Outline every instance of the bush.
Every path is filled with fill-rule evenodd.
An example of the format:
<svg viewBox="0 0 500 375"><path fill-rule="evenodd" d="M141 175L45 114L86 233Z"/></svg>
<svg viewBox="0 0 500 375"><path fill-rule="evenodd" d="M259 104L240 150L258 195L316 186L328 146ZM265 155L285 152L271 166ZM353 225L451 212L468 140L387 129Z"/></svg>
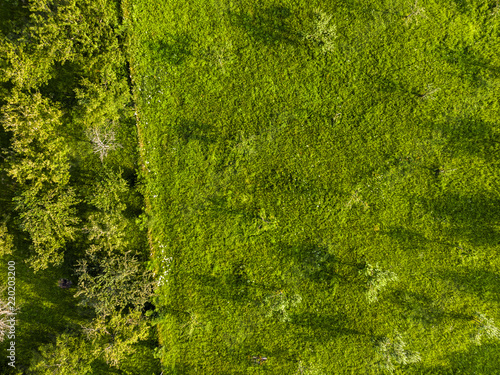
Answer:
<svg viewBox="0 0 500 375"><path fill-rule="evenodd" d="M477 329L475 333L471 337L472 341L477 345L481 345L483 338L484 337L488 339L500 339L500 331L494 324L494 319L488 318L481 313L477 312L474 315L474 320L477 325Z"/></svg>
<svg viewBox="0 0 500 375"><path fill-rule="evenodd" d="M394 339L384 338L376 344L377 360L377 366L392 373L395 369L395 364L402 364L404 365L414 363L421 361L420 353L406 350L406 345L401 336L397 331Z"/></svg>
<svg viewBox="0 0 500 375"><path fill-rule="evenodd" d="M375 267L369 264L366 264L366 268L364 270L360 270L360 274L361 273L368 277L367 287L368 289L366 293L367 298L370 303L378 301L378 295L382 289L384 289L389 282L393 282L398 280L397 275L393 272L382 270L379 268L378 263Z"/></svg>
<svg viewBox="0 0 500 375"><path fill-rule="evenodd" d="M270 295L265 298L264 305L266 309L266 317L271 317L277 315L279 320L282 322L287 322L291 320L289 316L288 311L291 307L294 307L299 304L302 300L301 296L296 294L292 296L290 296L281 290Z"/></svg>
<svg viewBox="0 0 500 375"><path fill-rule="evenodd" d="M331 24L332 16L320 10L315 11L315 19L314 24L312 28L309 32L305 34L305 39L312 41L319 45L324 53L328 53L333 51L335 47L334 41L336 38L336 25Z"/></svg>

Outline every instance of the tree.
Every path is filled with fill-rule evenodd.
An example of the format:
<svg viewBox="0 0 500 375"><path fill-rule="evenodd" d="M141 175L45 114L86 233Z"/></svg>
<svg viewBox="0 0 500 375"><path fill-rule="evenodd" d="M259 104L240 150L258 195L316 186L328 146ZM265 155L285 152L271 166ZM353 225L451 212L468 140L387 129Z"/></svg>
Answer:
<svg viewBox="0 0 500 375"><path fill-rule="evenodd" d="M93 356L91 343L80 336L74 336L67 333L64 333L56 337L56 342L43 345L39 347L32 357L29 369L30 373L34 373L42 375L80 375L93 374L92 364L96 357Z"/></svg>
<svg viewBox="0 0 500 375"><path fill-rule="evenodd" d="M44 190L39 190L35 188L29 188L23 191L18 197L14 198L16 203L16 209L20 212L21 224L21 229L29 233L32 243L31 248L35 254L28 261L35 271L46 269L50 264L57 265L62 263L64 254L61 252L68 240L73 240L77 229L76 225L79 221L74 206L77 203L75 191L70 187L63 188L57 186L53 188Z"/></svg>
<svg viewBox="0 0 500 375"><path fill-rule="evenodd" d="M79 276L78 292L74 296L80 298L80 304L94 308L96 316L90 324L84 328L88 338L93 342L97 354L102 354L108 363L116 367L125 357L133 352L133 344L146 338L149 330L149 324L142 312L146 303L153 296L154 284L152 272L145 269L144 265L128 253L121 254L105 253L95 251L87 253L89 258L79 261L76 272Z"/></svg>
<svg viewBox="0 0 500 375"><path fill-rule="evenodd" d="M58 106L47 98L42 96L39 92L28 94L15 90L9 98L7 103L2 109L2 118L1 123L5 130L12 133L11 148L13 154L9 160L9 173L20 185L29 185L41 190L45 184L53 183L63 185L69 183L69 165L68 158L69 150L63 137L59 135L62 126L61 121L62 113Z"/></svg>
<svg viewBox="0 0 500 375"><path fill-rule="evenodd" d="M114 129L112 126L106 127L93 127L87 130L87 136L91 142L94 153L98 154L102 163L109 152L115 150L120 147L122 147L116 140L116 134Z"/></svg>
<svg viewBox="0 0 500 375"><path fill-rule="evenodd" d="M120 254L93 252L85 259L79 261L76 271L79 277L79 290L74 297L82 296L81 305L93 307L98 316L106 317L121 313L126 313L132 310L141 309L153 294L153 288L154 284L151 271L147 270L137 259L128 252Z"/></svg>
<svg viewBox="0 0 500 375"><path fill-rule="evenodd" d="M93 320L90 325L83 327L87 338L92 344L92 352L95 357L103 358L109 366L120 367L124 360L136 352L136 344L148 338L151 328L150 322L144 318L140 310L135 310L127 314L116 314L106 319L98 317Z"/></svg>
<svg viewBox="0 0 500 375"><path fill-rule="evenodd" d="M28 3L29 16L24 23L22 28L15 30L15 36L5 38L1 43L6 63L2 68L3 81L10 81L19 88L30 89L37 88L51 79L56 73L54 67L55 62L63 63L69 60L73 60L76 54L77 38L81 14L75 0L60 0L56 1L44 0L33 0Z"/></svg>
<svg viewBox="0 0 500 375"><path fill-rule="evenodd" d="M51 264L61 264L63 257L62 250L68 240L72 240L76 231L76 225L79 221L74 206L78 203L75 190L69 186L69 150L64 139L58 135L61 125L62 113L56 105L39 93L27 94L15 90L3 108L2 126L12 133L11 149L12 153L8 160L9 166L8 172L19 184L19 193L14 199L21 221L21 228L29 234L32 241L32 248L35 254L28 260L35 271L46 268Z"/></svg>

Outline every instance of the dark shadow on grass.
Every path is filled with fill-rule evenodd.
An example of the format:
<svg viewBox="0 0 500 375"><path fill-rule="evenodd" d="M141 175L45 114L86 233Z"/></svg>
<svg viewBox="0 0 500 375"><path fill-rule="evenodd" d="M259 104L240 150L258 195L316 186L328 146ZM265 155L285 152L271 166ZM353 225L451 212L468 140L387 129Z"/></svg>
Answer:
<svg viewBox="0 0 500 375"><path fill-rule="evenodd" d="M230 220L234 222L238 222L248 227L252 227L255 223L257 216L257 210L243 205L237 207L230 203L230 195L214 194L206 197L203 208L206 208L208 215L213 218L218 220L222 218L226 220Z"/></svg>
<svg viewBox="0 0 500 375"><path fill-rule="evenodd" d="M243 267L235 264L230 271L214 276L214 275L198 273L191 274L191 280L202 290L208 301L215 296L220 299L243 305L250 303L258 306L261 296L269 294L276 290L276 286L255 282L248 282L252 280L247 275Z"/></svg>
<svg viewBox="0 0 500 375"><path fill-rule="evenodd" d="M373 104L378 104L381 99L389 98L392 99L397 98L407 104L415 105L424 97L426 93L422 91L417 91L416 89L408 87L406 83L396 81L390 77L382 75L378 73L366 73L367 81L372 84L375 91L382 96L382 97ZM368 103L371 98L367 98Z"/></svg>
<svg viewBox="0 0 500 375"><path fill-rule="evenodd" d="M498 246L500 243L500 233L495 227L500 216L500 200L487 197L484 193L479 192L474 195L460 195L456 193L449 193L438 198L420 198L421 204L438 219L446 221L452 225L448 228L443 228L444 233L451 237L468 242L474 245Z"/></svg>
<svg viewBox="0 0 500 375"><path fill-rule="evenodd" d="M482 299L489 300L496 302L500 302L500 274L488 270L468 268L460 271L450 270L439 271L438 276L451 281L455 284L456 288L465 292L474 294Z"/></svg>
<svg viewBox="0 0 500 375"><path fill-rule="evenodd" d="M266 8L258 9L254 11L246 12L229 12L229 21L235 26L243 30L253 39L267 45L275 45L281 43L296 45L301 41L301 34L290 25L290 20L292 17L292 13L287 7L279 6L271 6Z"/></svg>
<svg viewBox="0 0 500 375"><path fill-rule="evenodd" d="M469 321L473 318L470 315L446 311L440 307L435 306L435 301L431 298L424 295L399 289L397 289L391 293L387 293L385 299L393 304L404 316L422 324L427 328L441 323L450 319Z"/></svg>
<svg viewBox="0 0 500 375"><path fill-rule="evenodd" d="M411 230L402 226L392 226L380 231L380 234L386 235L395 240L406 249L413 251L415 251L426 248L429 244L439 244L446 247L455 246L450 242L445 242L433 239L428 239L423 235L413 230Z"/></svg>
<svg viewBox="0 0 500 375"><path fill-rule="evenodd" d="M335 256L329 253L327 247L313 242L308 242L295 245L286 244L281 242L278 246L280 252L284 257L284 262L287 263L289 259L294 264L298 264L297 275L295 276L303 277L311 281L318 282L327 282L339 279L340 277L335 270L335 263L339 262Z"/></svg>
<svg viewBox="0 0 500 375"><path fill-rule="evenodd" d="M445 365L425 365L421 362L415 364L411 364L411 368L414 369L412 373L422 375L456 375L457 373L455 372L447 366Z"/></svg>
<svg viewBox="0 0 500 375"><path fill-rule="evenodd" d="M264 170L259 176L259 181L264 191L286 191L300 194L313 193L317 190L317 188L312 180L298 177L285 168L281 168L277 167Z"/></svg>
<svg viewBox="0 0 500 375"><path fill-rule="evenodd" d="M498 4L496 0L486 1L484 3L485 6L480 6L476 1L472 0L452 0L451 3L454 3L458 12L463 14L469 16L470 18L483 20L482 16L486 16L486 17L490 16L492 12Z"/></svg>
<svg viewBox="0 0 500 375"><path fill-rule="evenodd" d="M327 342L339 336L354 335L365 335L362 332L346 327L346 322L349 320L346 314L337 312L332 315L327 315L310 312L303 312L305 313L294 314L291 321L293 325L300 326L313 331L307 338L308 341L323 343Z"/></svg>
<svg viewBox="0 0 500 375"><path fill-rule="evenodd" d="M366 284L358 276L358 272L365 267L365 261L358 261L352 262L341 259L330 253L326 245L315 242L311 240L298 244L291 244L279 242L277 247L284 265L291 265L291 269L295 277L305 279L306 282L325 283L329 285L336 284L343 285L347 284L351 285Z"/></svg>
<svg viewBox="0 0 500 375"><path fill-rule="evenodd" d="M464 13L467 11L468 5L468 1L466 0L452 0L452 4L453 2L456 6L458 11L462 13Z"/></svg>
<svg viewBox="0 0 500 375"><path fill-rule="evenodd" d="M444 149L449 153L455 155L478 156L488 161L493 161L498 159L494 157L500 152L500 132L496 129L496 125L473 117L461 116L451 117L450 115L446 122L433 124L429 126L438 132L440 132L445 140ZM463 169L469 167L463 165Z"/></svg>
<svg viewBox="0 0 500 375"><path fill-rule="evenodd" d="M490 343L479 346L471 345L468 350L454 352L446 356L450 364L449 366L427 365L423 362L412 364L412 367L415 371L411 373L426 375L444 375L467 374L478 374L491 375L499 373L500 365L500 357L498 354L500 351L500 343Z"/></svg>
<svg viewBox="0 0 500 375"><path fill-rule="evenodd" d="M192 54L191 47L190 48L192 42L190 37L185 34L167 34L161 41L148 42L148 47L154 57L159 60L162 60L172 65L179 65L183 63L187 57Z"/></svg>
<svg viewBox="0 0 500 375"><path fill-rule="evenodd" d="M453 49L444 47L440 52L441 57L444 61L453 66L459 71L459 75L477 87L486 84L483 77L486 76L493 78L498 78L500 75L500 67L493 65L472 50L471 46L466 46Z"/></svg>
<svg viewBox="0 0 500 375"><path fill-rule="evenodd" d="M451 365L455 373L486 374L493 374L498 373L500 366L500 341L495 343L490 343L479 346L472 345L468 351L452 353L449 357Z"/></svg>
<svg viewBox="0 0 500 375"><path fill-rule="evenodd" d="M194 120L184 119L182 118L177 120L175 127L175 131L178 137L186 143L192 140L198 141L204 145L216 142L217 138L217 135L212 127L204 123Z"/></svg>

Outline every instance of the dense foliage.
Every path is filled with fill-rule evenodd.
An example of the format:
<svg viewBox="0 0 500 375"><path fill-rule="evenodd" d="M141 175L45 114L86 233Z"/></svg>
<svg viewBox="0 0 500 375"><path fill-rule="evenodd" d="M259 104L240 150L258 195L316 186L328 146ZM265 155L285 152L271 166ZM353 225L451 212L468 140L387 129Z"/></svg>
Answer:
<svg viewBox="0 0 500 375"><path fill-rule="evenodd" d="M159 366L154 358L155 334L145 313L153 293L152 273L146 267L148 252L146 232L135 222L143 209L143 200L137 181L138 152L127 66L123 51L124 30L121 20L120 4L114 1L36 0L21 3L3 0L1 7L0 57L2 146L2 204L5 209L2 218L2 260L16 260L18 315L16 367L8 366L5 357L1 365L1 373L32 374L84 374L88 373L153 374ZM57 290L57 277L73 279L76 289Z"/></svg>

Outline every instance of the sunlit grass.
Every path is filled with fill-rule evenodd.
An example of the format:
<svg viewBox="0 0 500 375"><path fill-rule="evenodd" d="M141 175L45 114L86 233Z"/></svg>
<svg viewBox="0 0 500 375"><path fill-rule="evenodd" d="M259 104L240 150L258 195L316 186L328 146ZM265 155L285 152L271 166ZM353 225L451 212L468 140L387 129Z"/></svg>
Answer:
<svg viewBox="0 0 500 375"><path fill-rule="evenodd" d="M152 197L150 225L155 238L160 287L159 305L165 369L189 374L209 368L215 373L378 373L376 343L398 331L404 336L408 352L419 353L420 361L396 359L391 364L407 373L491 372L500 365L492 355L499 342L493 340L478 348L470 341L472 315L478 310L497 321L498 301L490 291L499 287L498 247L500 236L498 221L498 121L498 58L490 50L499 40L487 31L499 25L488 9L424 2L389 1L334 4L326 2L195 2L155 5L140 0L131 2L130 47L147 173L147 188ZM371 264L378 264L386 283L369 279ZM256 366L249 358L267 358ZM463 360L472 352L477 360Z"/></svg>

